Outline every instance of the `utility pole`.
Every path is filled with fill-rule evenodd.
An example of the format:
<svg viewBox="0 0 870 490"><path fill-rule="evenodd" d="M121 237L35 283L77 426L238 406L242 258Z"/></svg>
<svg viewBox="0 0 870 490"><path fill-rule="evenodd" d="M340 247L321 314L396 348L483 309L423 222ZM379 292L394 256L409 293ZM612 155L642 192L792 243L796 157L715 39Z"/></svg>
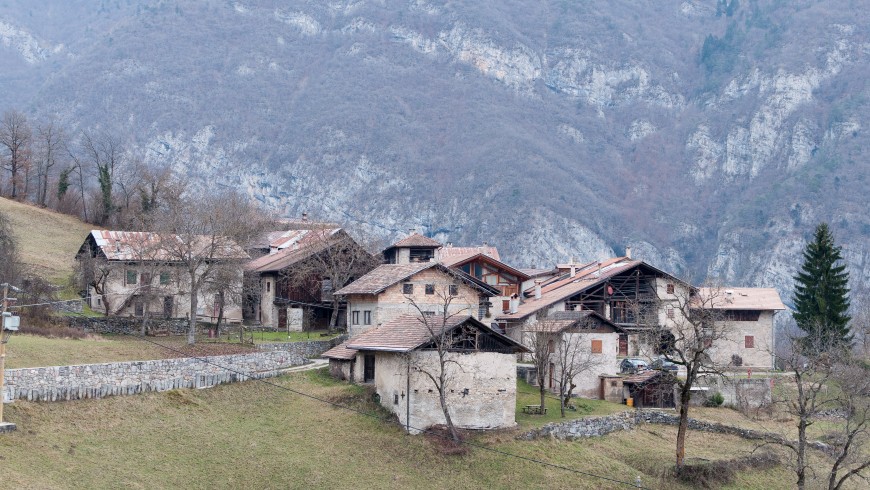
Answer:
<svg viewBox="0 0 870 490"><path fill-rule="evenodd" d="M2 323L0 326L0 433L5 432L10 432L16 430L16 425L12 423L7 423L3 421L3 412L5 397L5 368L6 344L13 329L11 327L7 333L7 320L7 312L9 299L8 294L9 284L4 282L3 287L2 314L0 316Z"/></svg>

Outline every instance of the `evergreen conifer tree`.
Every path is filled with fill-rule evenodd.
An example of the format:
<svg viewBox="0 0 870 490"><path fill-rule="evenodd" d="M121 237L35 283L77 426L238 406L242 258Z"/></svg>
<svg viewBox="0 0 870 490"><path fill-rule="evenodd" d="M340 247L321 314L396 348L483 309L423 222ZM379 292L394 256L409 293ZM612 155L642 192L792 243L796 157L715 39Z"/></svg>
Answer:
<svg viewBox="0 0 870 490"><path fill-rule="evenodd" d="M795 281L794 303L795 307L794 317L798 326L807 334L809 340L820 345L832 347L838 345L845 347L851 344L853 338L849 328L848 272L842 263L841 248L835 245L833 237L827 224L822 222L817 227L813 238L807 245L803 253L804 263L799 273L794 277Z"/></svg>

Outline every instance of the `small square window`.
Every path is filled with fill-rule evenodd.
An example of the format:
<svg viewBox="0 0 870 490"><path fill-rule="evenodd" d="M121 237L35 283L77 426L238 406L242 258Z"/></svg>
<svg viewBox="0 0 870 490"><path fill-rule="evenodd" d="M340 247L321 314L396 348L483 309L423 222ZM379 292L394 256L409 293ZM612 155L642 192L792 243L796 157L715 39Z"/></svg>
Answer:
<svg viewBox="0 0 870 490"><path fill-rule="evenodd" d="M352 314L352 325L358 325L359 323L359 311L353 311Z"/></svg>
<svg viewBox="0 0 870 490"><path fill-rule="evenodd" d="M754 348L754 336L745 336L745 348L750 349L750 348Z"/></svg>
<svg viewBox="0 0 870 490"><path fill-rule="evenodd" d="M674 294L675 290L674 284L670 283L666 285L667 293L668 294Z"/></svg>
<svg viewBox="0 0 870 490"><path fill-rule="evenodd" d="M436 294L435 293L435 285L433 284L426 284L425 287L425 294L430 295Z"/></svg>
<svg viewBox="0 0 870 490"><path fill-rule="evenodd" d="M411 283L404 283L403 286L403 294L408 295L412 295L414 290L414 285Z"/></svg>
<svg viewBox="0 0 870 490"><path fill-rule="evenodd" d="M267 293L270 292L271 284L270 280L269 282L268 280L266 283L266 291Z"/></svg>
<svg viewBox="0 0 870 490"><path fill-rule="evenodd" d="M138 276L137 272L134 270L127 270L126 273L126 279L125 281L127 285L133 285L137 284Z"/></svg>
<svg viewBox="0 0 870 490"><path fill-rule="evenodd" d="M603 350L602 340L595 339L591 340L591 352L594 354L600 354L604 351Z"/></svg>
<svg viewBox="0 0 870 490"><path fill-rule="evenodd" d="M159 276L159 282L162 286L163 285L169 284L170 280L170 274L167 272L161 272Z"/></svg>
<svg viewBox="0 0 870 490"><path fill-rule="evenodd" d="M364 310L363 313L363 325L371 325L371 311L369 310Z"/></svg>
<svg viewBox="0 0 870 490"><path fill-rule="evenodd" d="M435 314L435 312L433 311L424 311L423 314L425 316L434 316Z"/></svg>
<svg viewBox="0 0 870 490"><path fill-rule="evenodd" d="M452 284L453 285L449 285L449 292L450 296L458 296L458 285Z"/></svg>

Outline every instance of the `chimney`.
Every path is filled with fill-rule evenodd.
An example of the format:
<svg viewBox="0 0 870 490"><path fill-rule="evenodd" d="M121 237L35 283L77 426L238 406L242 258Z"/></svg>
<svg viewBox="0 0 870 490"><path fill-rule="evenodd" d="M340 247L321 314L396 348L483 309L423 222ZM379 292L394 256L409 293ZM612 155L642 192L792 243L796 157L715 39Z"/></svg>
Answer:
<svg viewBox="0 0 870 490"><path fill-rule="evenodd" d="M308 219L308 214L307 212L303 212L302 215L302 221L307 221Z"/></svg>
<svg viewBox="0 0 870 490"><path fill-rule="evenodd" d="M513 314L517 313L519 304L519 299L515 295L511 297L510 302L510 309L508 313Z"/></svg>
<svg viewBox="0 0 870 490"><path fill-rule="evenodd" d="M632 257L632 247L630 246L626 246L625 251L625 256L629 259L633 258Z"/></svg>
<svg viewBox="0 0 870 490"><path fill-rule="evenodd" d="M412 228L408 228L408 234L409 236L414 234L416 232L415 228L411 227Z"/></svg>
<svg viewBox="0 0 870 490"><path fill-rule="evenodd" d="M599 261L597 263L597 277L600 277L601 275L602 263L603 262Z"/></svg>
<svg viewBox="0 0 870 490"><path fill-rule="evenodd" d="M446 244L446 248L450 248L454 246L453 245L452 242L447 242Z"/></svg>
<svg viewBox="0 0 870 490"><path fill-rule="evenodd" d="M535 286L535 299L537 300L541 299L542 291L542 286L541 288L542 280L538 279L537 278L534 282Z"/></svg>
<svg viewBox="0 0 870 490"><path fill-rule="evenodd" d="M569 263L570 269L570 277L575 277L576 275L576 265L574 261L574 257L572 256Z"/></svg>

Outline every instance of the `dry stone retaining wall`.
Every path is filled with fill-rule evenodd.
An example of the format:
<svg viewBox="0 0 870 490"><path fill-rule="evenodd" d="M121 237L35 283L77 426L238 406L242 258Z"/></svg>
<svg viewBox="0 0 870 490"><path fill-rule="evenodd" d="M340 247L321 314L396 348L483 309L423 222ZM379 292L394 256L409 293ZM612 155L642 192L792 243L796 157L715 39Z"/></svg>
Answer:
<svg viewBox="0 0 870 490"><path fill-rule="evenodd" d="M89 332L100 334L125 335L137 335L141 332L142 318L116 317L75 317L71 316L64 319L69 327ZM183 318L171 319L151 318L149 322L149 329L165 330L171 335L185 335L189 329L189 321Z"/></svg>
<svg viewBox="0 0 870 490"><path fill-rule="evenodd" d="M253 353L205 357L206 362L193 358L185 358L94 364L13 369L6 370L4 395L7 400L22 399L33 401L54 401L136 394L151 391L162 391L181 388L202 388L227 383L278 376L281 370L306 363L306 358L318 356L338 342L341 338L323 341L267 344L261 346L261 351Z"/></svg>

